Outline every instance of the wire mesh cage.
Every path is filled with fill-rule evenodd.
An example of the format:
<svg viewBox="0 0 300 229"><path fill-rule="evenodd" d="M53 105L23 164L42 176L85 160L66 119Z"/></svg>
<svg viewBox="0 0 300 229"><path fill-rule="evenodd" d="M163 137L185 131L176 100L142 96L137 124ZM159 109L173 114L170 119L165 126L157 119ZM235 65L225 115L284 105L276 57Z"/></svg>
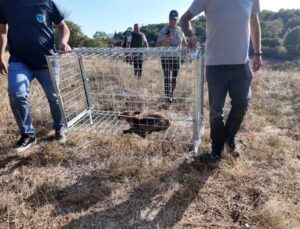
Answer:
<svg viewBox="0 0 300 229"><path fill-rule="evenodd" d="M188 144L193 144L196 151L201 141L201 131L203 127L203 105L204 75L203 48L199 47L196 51L192 51L175 48L143 48L137 49L109 48L85 48L75 49L71 52L47 57L52 80L59 98L60 107L66 127L70 131L108 135L119 135Z"/></svg>

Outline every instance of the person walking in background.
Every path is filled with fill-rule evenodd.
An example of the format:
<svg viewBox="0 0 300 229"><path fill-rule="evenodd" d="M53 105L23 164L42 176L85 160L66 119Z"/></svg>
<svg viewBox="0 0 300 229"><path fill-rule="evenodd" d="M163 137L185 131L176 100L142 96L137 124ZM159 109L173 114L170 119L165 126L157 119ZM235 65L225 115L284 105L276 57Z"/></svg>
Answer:
<svg viewBox="0 0 300 229"><path fill-rule="evenodd" d="M130 53L126 53L128 52L124 53L125 57L124 59L126 63L131 65L132 61L131 63L131 57ZM125 35L122 42L122 48L127 48L128 44L128 37Z"/></svg>
<svg viewBox="0 0 300 229"><path fill-rule="evenodd" d="M162 28L159 33L158 37L157 44L160 47L187 48L187 42L184 34L181 28L177 25L178 21L178 13L176 10L172 10L169 14L169 24ZM176 87L177 82L177 78L180 67L181 62L180 57L176 56L168 56L166 55L161 57L161 64L163 69L164 77L164 83L165 95L167 98L167 102L173 103L173 94Z"/></svg>
<svg viewBox="0 0 300 229"><path fill-rule="evenodd" d="M204 11L207 23L207 33L205 61L206 63L206 75L208 84L210 111L210 118L212 149L210 156L211 161L217 164L221 159L223 150L225 145L228 152L237 157L241 154L236 144L235 137L239 130L247 110L248 104L251 97L251 89L252 73L249 64L249 58L248 54L250 39L251 38L254 50L253 69L254 72L258 71L262 65L261 36L259 18L260 4L259 0L195 0L187 11L180 20L180 25L185 33L190 39L190 44L195 45L197 41L190 20ZM223 111L227 92L231 99L231 110L225 124Z"/></svg>
<svg viewBox="0 0 300 229"><path fill-rule="evenodd" d="M127 46L131 48L137 48L148 47L148 42L146 37L145 34L140 31L140 29L139 24L134 24L134 30L128 38L128 44ZM142 74L143 58L143 53L138 52L134 53L136 52L132 53L132 59L134 66L134 72L138 79L141 79Z"/></svg>
<svg viewBox="0 0 300 229"><path fill-rule="evenodd" d="M45 1L25 0L27 1L11 0L0 0L0 48L1 52L0 61L0 70L2 74L8 74L8 91L11 108L20 131L21 137L16 146L15 150L22 153L36 143L36 131L32 123L28 99L30 91L30 85L35 78L39 81L47 97L50 107L54 123L55 134L54 139L61 143L65 142L64 126L61 113L59 107L57 96L53 87L45 56L54 54L54 34L52 28L53 23L57 25L59 36L58 49L63 52L67 52L71 50L68 44L70 33L68 28L64 20L63 14L52 0ZM8 41L10 57L8 70L3 58L8 36Z"/></svg>
<svg viewBox="0 0 300 229"><path fill-rule="evenodd" d="M122 44L122 48L127 48L128 38L129 37L125 36L123 38Z"/></svg>

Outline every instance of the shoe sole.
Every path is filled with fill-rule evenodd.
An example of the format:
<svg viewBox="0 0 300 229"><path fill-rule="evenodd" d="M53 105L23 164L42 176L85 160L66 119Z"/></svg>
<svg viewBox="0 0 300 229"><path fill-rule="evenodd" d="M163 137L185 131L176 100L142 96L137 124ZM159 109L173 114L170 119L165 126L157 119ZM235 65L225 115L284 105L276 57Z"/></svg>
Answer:
<svg viewBox="0 0 300 229"><path fill-rule="evenodd" d="M16 148L13 150L17 153L23 153L27 151L28 150L37 143L36 139L35 141L31 143L25 147L21 148Z"/></svg>

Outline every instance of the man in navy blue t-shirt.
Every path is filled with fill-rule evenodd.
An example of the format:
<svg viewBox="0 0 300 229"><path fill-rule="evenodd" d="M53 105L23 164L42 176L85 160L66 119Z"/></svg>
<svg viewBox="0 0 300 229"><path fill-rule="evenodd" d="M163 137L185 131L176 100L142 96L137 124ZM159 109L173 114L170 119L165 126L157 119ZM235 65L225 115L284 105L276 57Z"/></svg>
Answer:
<svg viewBox="0 0 300 229"><path fill-rule="evenodd" d="M59 37L58 47L60 51L67 52L71 50L68 44L70 33L68 28L64 20L63 14L52 0L0 0L0 48L1 52L0 59L0 70L1 74L8 74L8 90L11 107L20 131L21 137L17 144L16 149L17 152L23 152L32 146L36 141L35 130L32 124L28 100L30 84L35 77L43 88L47 97L54 123L55 135L55 139L61 143L65 142L64 126L56 95L52 84L45 56L55 53L54 42L54 34L52 28L53 23L58 27ZM10 57L8 70L4 62L3 57L7 41L8 41Z"/></svg>

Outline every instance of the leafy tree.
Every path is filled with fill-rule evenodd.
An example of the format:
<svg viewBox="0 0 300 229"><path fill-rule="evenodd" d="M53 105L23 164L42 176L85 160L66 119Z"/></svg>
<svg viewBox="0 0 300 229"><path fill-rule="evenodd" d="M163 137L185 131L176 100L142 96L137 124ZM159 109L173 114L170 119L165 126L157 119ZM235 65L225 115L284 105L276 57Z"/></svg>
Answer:
<svg viewBox="0 0 300 229"><path fill-rule="evenodd" d="M192 21L192 24L195 30L195 32L196 36L200 39L201 42L205 42L206 38L206 20L204 16L199 16L196 20Z"/></svg>
<svg viewBox="0 0 300 229"><path fill-rule="evenodd" d="M106 40L110 39L109 35L104 32L98 31L93 35L93 38L102 39L102 40Z"/></svg>
<svg viewBox="0 0 300 229"><path fill-rule="evenodd" d="M300 16L296 16L298 17L291 18L286 25L287 30L288 29L292 29L300 25Z"/></svg>
<svg viewBox="0 0 300 229"><path fill-rule="evenodd" d="M89 38L85 35L83 33L80 26L70 21L68 21L66 22L69 28L70 32L70 38L69 43L71 47L80 47L84 46L85 41Z"/></svg>
<svg viewBox="0 0 300 229"><path fill-rule="evenodd" d="M298 9L292 9L286 10L283 9L279 10L279 12L273 14L275 14L277 18L281 18L284 22L284 24L287 24L289 20L290 21L293 18L300 15L300 10Z"/></svg>
<svg viewBox="0 0 300 229"><path fill-rule="evenodd" d="M79 25L71 21L66 21L70 31L70 37L69 44L72 48L79 47L105 47L109 46L110 40L106 34L102 32L99 32L100 35L102 35L98 38L94 38L92 39L85 35L82 31ZM56 40L57 42L58 36L58 32L56 28L54 28L54 29Z"/></svg>
<svg viewBox="0 0 300 229"><path fill-rule="evenodd" d="M300 57L300 26L298 26L288 32L285 37L284 41L284 45L287 50L289 54L295 56Z"/></svg>
<svg viewBox="0 0 300 229"><path fill-rule="evenodd" d="M265 10L260 13L260 17L261 21L270 21L278 19L276 16L276 15L273 11L267 10Z"/></svg>
<svg viewBox="0 0 300 229"><path fill-rule="evenodd" d="M280 38L281 35L284 29L284 25L283 20L279 19L275 20L269 21L262 21L261 24L262 33L262 37L273 38Z"/></svg>
<svg viewBox="0 0 300 229"><path fill-rule="evenodd" d="M156 44L159 32L166 24L162 23L160 24L151 24L146 26L142 26L141 29L142 32L145 33L146 36L149 44L151 44L151 46L155 46Z"/></svg>

